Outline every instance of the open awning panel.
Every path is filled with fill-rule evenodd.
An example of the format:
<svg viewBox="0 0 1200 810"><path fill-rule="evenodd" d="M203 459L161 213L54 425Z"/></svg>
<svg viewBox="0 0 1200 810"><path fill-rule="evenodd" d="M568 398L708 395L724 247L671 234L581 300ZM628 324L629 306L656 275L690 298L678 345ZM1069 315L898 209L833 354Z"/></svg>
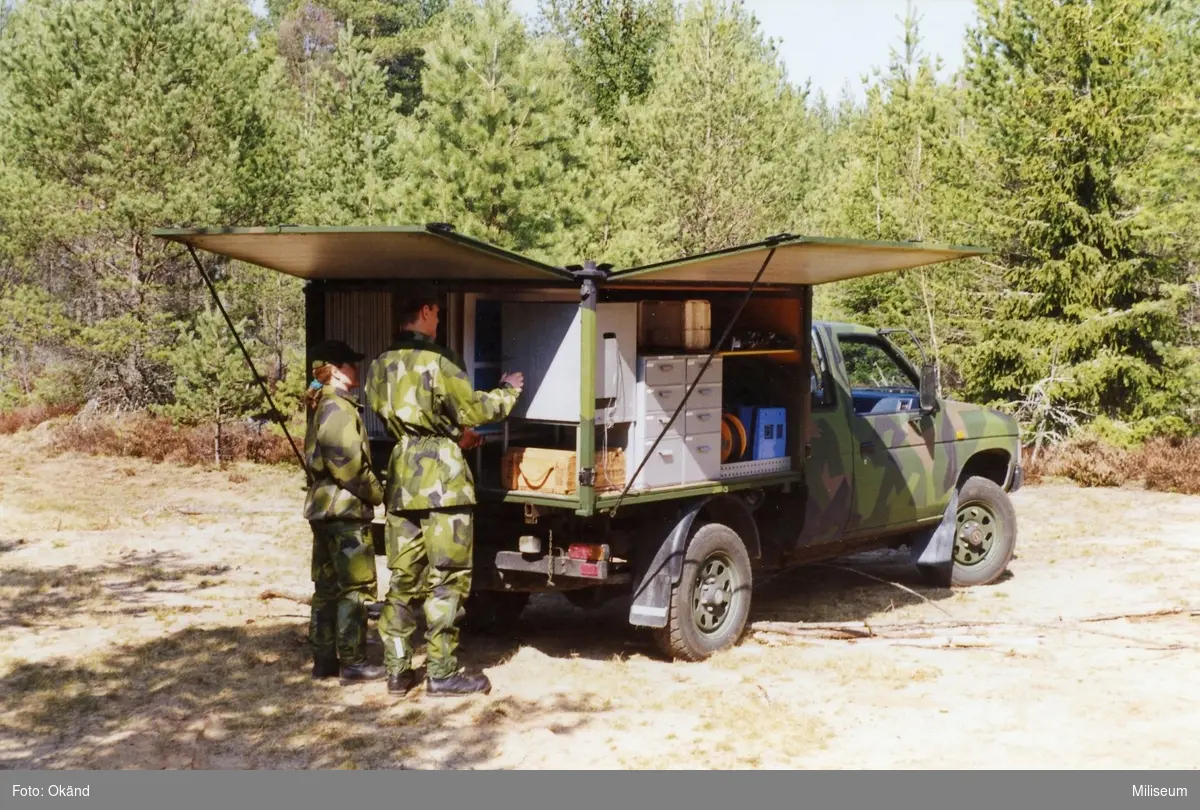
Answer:
<svg viewBox="0 0 1200 810"><path fill-rule="evenodd" d="M163 229L151 232L157 237L309 280L368 280L401 279L432 281L525 281L542 282L569 281L572 277L566 271L456 233L419 226L365 227L281 227L257 228Z"/></svg>
<svg viewBox="0 0 1200 810"><path fill-rule="evenodd" d="M610 283L651 284L671 283L748 285L752 282L772 249L776 251L761 278L760 285L816 285L987 254L984 248L927 245L922 243L878 242L802 237L785 237L619 271L610 276Z"/></svg>

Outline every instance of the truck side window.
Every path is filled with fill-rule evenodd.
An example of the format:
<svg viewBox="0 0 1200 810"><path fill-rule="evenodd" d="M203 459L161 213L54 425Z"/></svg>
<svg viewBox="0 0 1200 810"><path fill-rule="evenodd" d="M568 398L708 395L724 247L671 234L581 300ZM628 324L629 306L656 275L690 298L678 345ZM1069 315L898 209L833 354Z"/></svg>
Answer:
<svg viewBox="0 0 1200 810"><path fill-rule="evenodd" d="M882 343L872 337L845 335L838 338L850 386L855 413L864 416L868 416L912 410L919 407L919 384Z"/></svg>

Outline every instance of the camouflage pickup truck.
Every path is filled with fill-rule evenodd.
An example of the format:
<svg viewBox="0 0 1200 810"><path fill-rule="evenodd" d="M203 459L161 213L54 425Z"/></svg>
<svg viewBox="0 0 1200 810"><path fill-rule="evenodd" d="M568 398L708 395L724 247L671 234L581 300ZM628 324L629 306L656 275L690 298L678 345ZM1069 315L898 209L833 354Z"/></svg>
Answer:
<svg viewBox="0 0 1200 810"><path fill-rule="evenodd" d="M1020 437L1016 421L1000 412L940 397L934 367L911 361L887 330L813 321L814 285L978 256L983 249L781 235L729 249L623 270L593 263L557 267L466 237L444 223L421 226L314 228L293 226L164 230L155 235L185 245L207 281L197 249L305 279L307 343L341 338L373 360L397 332L395 301L413 281L437 284L443 314L438 338L478 390L494 387L501 370L523 370L527 383L514 412L501 424L478 429L486 441L466 458L478 495L473 590L466 609L467 623L499 633L512 624L532 593L556 591L583 608L625 598L629 623L649 630L669 657L697 661L738 642L748 621L754 583L768 573L875 548L908 548L916 572L940 587L987 585L1003 574L1014 552L1017 524L1009 494L1021 486ZM394 441L374 414L363 413L378 470L385 470ZM661 321L671 312L706 318L682 324ZM530 458L551 461L534 473L521 465Z"/></svg>

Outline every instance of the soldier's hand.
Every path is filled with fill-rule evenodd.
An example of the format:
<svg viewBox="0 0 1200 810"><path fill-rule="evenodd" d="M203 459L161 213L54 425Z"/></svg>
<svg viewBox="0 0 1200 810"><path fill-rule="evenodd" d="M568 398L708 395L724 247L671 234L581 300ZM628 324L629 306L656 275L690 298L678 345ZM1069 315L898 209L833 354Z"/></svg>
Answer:
<svg viewBox="0 0 1200 810"><path fill-rule="evenodd" d="M484 443L484 438L470 428L464 428L463 434L459 441L459 445L461 449L466 450L472 449Z"/></svg>
<svg viewBox="0 0 1200 810"><path fill-rule="evenodd" d="M513 372L504 375L500 381L503 385L506 383L519 391L523 389L524 377L523 372Z"/></svg>

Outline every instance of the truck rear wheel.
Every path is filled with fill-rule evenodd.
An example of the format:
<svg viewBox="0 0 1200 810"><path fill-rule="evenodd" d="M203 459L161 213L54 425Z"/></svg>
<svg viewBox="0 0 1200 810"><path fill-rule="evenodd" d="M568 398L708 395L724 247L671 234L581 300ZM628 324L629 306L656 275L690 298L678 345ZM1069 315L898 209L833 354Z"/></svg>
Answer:
<svg viewBox="0 0 1200 810"><path fill-rule="evenodd" d="M1016 515L1010 500L1002 488L991 480L976 476L968 479L960 490L953 553L952 585L958 587L986 585L995 581L1004 573L1014 553L1016 540Z"/></svg>
<svg viewBox="0 0 1200 810"><path fill-rule="evenodd" d="M693 661L703 660L718 651L732 646L740 639L749 615L752 582L749 556L741 539L730 527L710 522L694 532L686 552L680 581L672 588L668 608L667 626L655 630L655 640L664 653L672 658Z"/></svg>

